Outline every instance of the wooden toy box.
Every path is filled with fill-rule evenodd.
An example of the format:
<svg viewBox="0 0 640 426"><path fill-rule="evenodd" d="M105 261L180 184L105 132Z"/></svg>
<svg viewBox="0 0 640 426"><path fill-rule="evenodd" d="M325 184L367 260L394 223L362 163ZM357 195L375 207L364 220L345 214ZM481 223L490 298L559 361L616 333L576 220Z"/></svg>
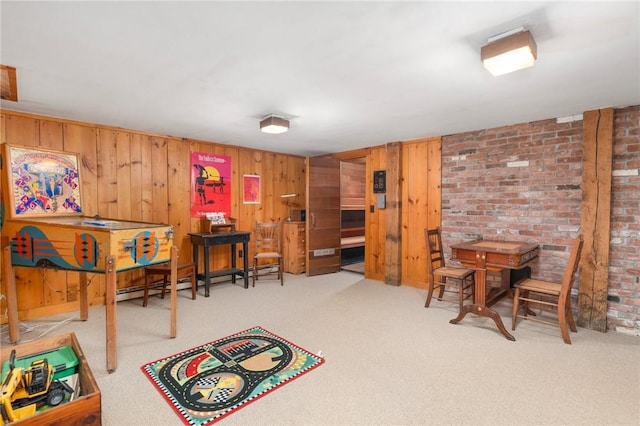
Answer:
<svg viewBox="0 0 640 426"><path fill-rule="evenodd" d="M31 342L17 345L3 345L0 349L0 363L3 363L9 359L12 350L15 349L18 356L40 352L67 345L72 347L78 359L78 375L80 383L80 395L73 400L34 415L34 416L10 423L9 425L21 426L72 425L101 425L101 394L96 381L91 371L74 333L48 337Z"/></svg>

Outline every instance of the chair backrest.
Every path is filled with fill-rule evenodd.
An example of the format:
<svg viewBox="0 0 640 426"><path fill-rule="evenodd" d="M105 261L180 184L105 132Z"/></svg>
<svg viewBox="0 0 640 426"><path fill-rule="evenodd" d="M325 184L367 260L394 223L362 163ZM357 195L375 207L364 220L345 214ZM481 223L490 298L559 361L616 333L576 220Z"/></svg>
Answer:
<svg viewBox="0 0 640 426"><path fill-rule="evenodd" d="M583 245L583 238L580 234L573 242L571 246L570 257L566 268L564 273L563 278L560 298L568 298L570 295L573 280L580 261L581 252Z"/></svg>
<svg viewBox="0 0 640 426"><path fill-rule="evenodd" d="M273 223L266 223L256 222L255 227L255 253L266 252L275 252L280 253L280 223L275 222Z"/></svg>
<svg viewBox="0 0 640 426"><path fill-rule="evenodd" d="M445 260L442 245L440 227L432 229L425 229L425 238L427 250L427 267L428 275L431 279L436 268L445 266Z"/></svg>

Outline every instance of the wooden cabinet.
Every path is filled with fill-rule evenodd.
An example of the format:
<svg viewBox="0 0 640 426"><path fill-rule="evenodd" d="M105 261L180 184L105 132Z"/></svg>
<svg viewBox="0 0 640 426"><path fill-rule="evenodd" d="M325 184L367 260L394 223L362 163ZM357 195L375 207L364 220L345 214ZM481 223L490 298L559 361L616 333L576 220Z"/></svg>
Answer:
<svg viewBox="0 0 640 426"><path fill-rule="evenodd" d="M305 264L306 251L305 236L305 222L284 222L283 231L283 254L284 272L295 274L299 274L305 272L306 269Z"/></svg>

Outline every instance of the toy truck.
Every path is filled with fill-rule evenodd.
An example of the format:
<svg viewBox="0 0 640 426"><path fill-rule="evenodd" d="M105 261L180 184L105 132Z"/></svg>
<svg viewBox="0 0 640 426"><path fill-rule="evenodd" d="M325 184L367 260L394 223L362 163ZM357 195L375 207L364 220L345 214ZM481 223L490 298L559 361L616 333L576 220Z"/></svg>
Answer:
<svg viewBox="0 0 640 426"><path fill-rule="evenodd" d="M29 367L25 368L15 366L15 350L12 350L9 362L9 370L2 383L0 398L0 426L34 415L38 407L44 404L55 406L59 405L64 399L67 393L71 394L73 390L65 383L54 379L54 367L44 358L34 360Z"/></svg>

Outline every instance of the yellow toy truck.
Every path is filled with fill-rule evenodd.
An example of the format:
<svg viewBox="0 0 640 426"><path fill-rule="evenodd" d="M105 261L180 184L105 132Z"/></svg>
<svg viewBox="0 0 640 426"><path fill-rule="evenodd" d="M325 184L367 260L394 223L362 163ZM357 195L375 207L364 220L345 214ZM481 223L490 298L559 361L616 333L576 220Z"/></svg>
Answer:
<svg viewBox="0 0 640 426"><path fill-rule="evenodd" d="M63 401L67 393L71 394L73 390L65 383L53 379L54 369L48 362L47 358L43 358L33 361L28 368L15 367L15 350L12 350L9 362L9 370L2 384L0 398L0 426L34 415L37 408L44 404L51 406L57 406Z"/></svg>

